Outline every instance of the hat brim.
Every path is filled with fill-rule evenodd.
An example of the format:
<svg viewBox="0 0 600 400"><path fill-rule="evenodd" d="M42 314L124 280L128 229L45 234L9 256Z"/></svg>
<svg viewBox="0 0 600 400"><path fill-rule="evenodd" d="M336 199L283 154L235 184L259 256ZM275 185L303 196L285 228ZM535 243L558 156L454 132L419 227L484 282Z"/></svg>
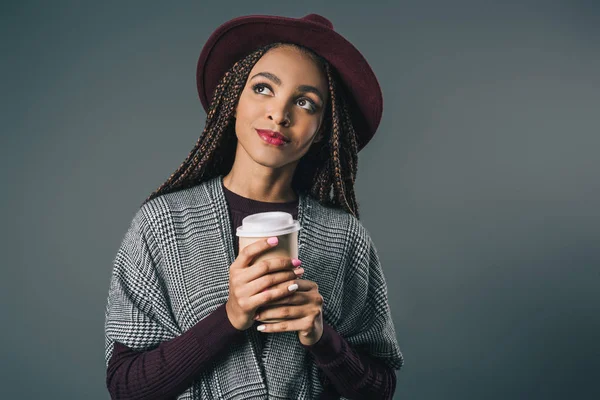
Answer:
<svg viewBox="0 0 600 400"><path fill-rule="evenodd" d="M243 58L259 47L276 42L294 43L309 48L325 59L338 71L349 97L347 101L354 128L357 132L358 150L362 149L371 139L377 130L382 116L383 100L380 86L374 73L365 58L349 41L333 30L319 23L306 20L276 16L252 15L235 18L223 24L214 31L204 46L199 57L197 67L197 87L201 103L207 113L215 89L222 76L239 60Z"/></svg>

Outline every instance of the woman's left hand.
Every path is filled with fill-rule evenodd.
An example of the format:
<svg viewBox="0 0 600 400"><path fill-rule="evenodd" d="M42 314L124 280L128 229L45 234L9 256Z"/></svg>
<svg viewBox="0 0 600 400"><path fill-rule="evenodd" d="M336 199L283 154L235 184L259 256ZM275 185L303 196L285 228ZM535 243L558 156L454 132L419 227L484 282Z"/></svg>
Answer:
<svg viewBox="0 0 600 400"><path fill-rule="evenodd" d="M284 298L267 303L267 307L262 307L257 311L255 319L260 319L264 320L273 319L286 319L286 321L271 323L265 323L262 332L266 333L292 331L298 331L298 336L301 343L308 346L317 342L321 337L323 333L323 325L322 312L323 298L319 292L317 284L312 281L304 279L297 279L298 288L295 293Z"/></svg>

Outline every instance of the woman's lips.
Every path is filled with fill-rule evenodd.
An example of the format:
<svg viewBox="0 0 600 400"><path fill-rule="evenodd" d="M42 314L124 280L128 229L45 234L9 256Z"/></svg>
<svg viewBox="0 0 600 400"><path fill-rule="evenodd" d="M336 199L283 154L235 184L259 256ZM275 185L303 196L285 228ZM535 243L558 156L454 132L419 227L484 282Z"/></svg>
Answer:
<svg viewBox="0 0 600 400"><path fill-rule="evenodd" d="M287 141L286 141L281 138L272 136L273 134L271 131L261 130L256 129L258 130L256 130L259 136L266 142L273 145L278 146L282 146L288 143Z"/></svg>

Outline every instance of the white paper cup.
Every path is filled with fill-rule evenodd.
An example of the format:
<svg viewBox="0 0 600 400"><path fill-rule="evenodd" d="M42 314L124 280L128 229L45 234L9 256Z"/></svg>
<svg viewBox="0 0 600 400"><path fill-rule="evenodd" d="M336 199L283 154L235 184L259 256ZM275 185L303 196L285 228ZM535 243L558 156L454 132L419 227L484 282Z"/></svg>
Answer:
<svg viewBox="0 0 600 400"><path fill-rule="evenodd" d="M239 238L239 251L250 244L260 240L264 240L270 237L276 236L279 240L278 244L274 247L265 251L257 256L253 261L254 264L262 260L273 258L298 258L298 232L301 228L299 223L290 213L275 211L277 212L266 212L253 214L247 217L242 220L242 226L237 228L236 234ZM270 323L282 321L285 319L271 319L267 320L261 320L261 322Z"/></svg>

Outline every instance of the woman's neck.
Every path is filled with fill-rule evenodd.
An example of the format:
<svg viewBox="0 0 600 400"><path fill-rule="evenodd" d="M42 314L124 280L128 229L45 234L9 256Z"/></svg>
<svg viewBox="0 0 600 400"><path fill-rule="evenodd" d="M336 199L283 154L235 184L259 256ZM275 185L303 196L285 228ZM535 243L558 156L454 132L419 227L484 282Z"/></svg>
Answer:
<svg viewBox="0 0 600 400"><path fill-rule="evenodd" d="M258 176L254 176L250 178L245 174L238 174L232 169L223 179L223 184L228 190L246 198L266 202L288 202L295 201L298 197L291 185L291 179L286 176L267 175L262 177Z"/></svg>

